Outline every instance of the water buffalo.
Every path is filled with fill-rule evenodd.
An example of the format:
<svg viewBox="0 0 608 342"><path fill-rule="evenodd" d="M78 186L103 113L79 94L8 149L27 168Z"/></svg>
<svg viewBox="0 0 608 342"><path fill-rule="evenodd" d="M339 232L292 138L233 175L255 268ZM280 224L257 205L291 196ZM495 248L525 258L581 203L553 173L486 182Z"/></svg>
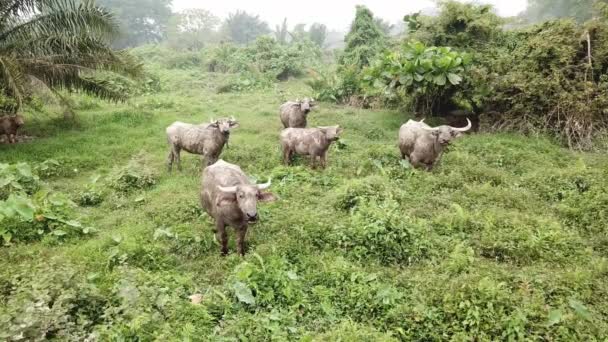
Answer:
<svg viewBox="0 0 608 342"><path fill-rule="evenodd" d="M190 153L200 155L206 160L206 166L210 165L216 162L224 147L228 142L231 129L238 127L238 123L234 118L226 119L214 120L210 123L206 123L197 125L180 122L175 122L166 128L166 133L170 148L167 160L168 170L171 171L173 163L177 162L178 169L181 170L180 150L184 150Z"/></svg>
<svg viewBox="0 0 608 342"><path fill-rule="evenodd" d="M290 101L283 104L280 108L280 119L285 129L290 127L297 128L305 128L307 125L307 115L312 109L315 105L314 99L305 98L303 101L298 100L294 102Z"/></svg>
<svg viewBox="0 0 608 342"><path fill-rule="evenodd" d="M411 120L401 126L399 133L399 146L401 153L403 159L408 159L413 166L417 168L424 168L429 172L440 159L445 147L451 143L451 141L459 137L465 132L471 129L472 125L471 121L467 118L468 125L463 128L458 128L445 125L432 128L421 120L420 122Z"/></svg>
<svg viewBox="0 0 608 342"><path fill-rule="evenodd" d="M283 159L285 164L289 166L291 158L294 153L302 155L309 155L311 160L311 165L314 169L318 157L322 168L326 168L326 158L327 152L331 143L339 139L339 134L344 130L337 125L333 126L312 128L288 128L283 130L280 135L280 139L283 151Z"/></svg>
<svg viewBox="0 0 608 342"><path fill-rule="evenodd" d="M226 226L232 226L236 229L237 250L239 254L244 255L244 242L249 223L253 224L258 221L257 202L268 202L277 200L273 193L263 191L271 186L271 180L264 184L253 184L239 166L220 160L212 165L205 168L202 175L202 186L200 197L202 208L215 220L216 228L216 235L221 244L221 251L224 256L228 251L227 246L228 240Z"/></svg>
<svg viewBox="0 0 608 342"><path fill-rule="evenodd" d="M18 115L7 115L0 117L0 135L4 134L7 135L8 140L9 144L17 142L16 141L17 130L24 125L24 120L22 116Z"/></svg>

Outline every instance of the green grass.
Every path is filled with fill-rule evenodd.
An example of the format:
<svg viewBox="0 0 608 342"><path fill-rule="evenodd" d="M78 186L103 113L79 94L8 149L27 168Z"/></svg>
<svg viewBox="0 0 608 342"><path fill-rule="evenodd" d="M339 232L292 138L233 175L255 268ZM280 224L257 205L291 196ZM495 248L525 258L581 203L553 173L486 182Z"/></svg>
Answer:
<svg viewBox="0 0 608 342"><path fill-rule="evenodd" d="M85 190L92 175L101 175L105 199L99 206L77 208L78 215L97 229L96 235L61 242L45 240L0 247L0 336L6 338L23 333L26 339L80 340L92 335L104 340L299 340L306 341L363 340L600 340L608 335L608 189L608 158L603 154L573 153L547 140L507 134L483 134L467 136L454 145L433 173L413 171L398 160L397 129L409 116L391 110L363 110L323 103L310 115L310 125L339 124L345 128L342 148L332 147L327 171L310 170L304 158L288 169L280 165L278 105L285 99L311 95L301 80L278 84L275 89L241 94L215 94L220 78L195 71L161 71L164 93L136 98L125 104L88 103L73 126L48 117L29 121L25 133L37 137L30 143L0 146L0 161L37 163L52 157L61 163L59 173L47 180L52 188L76 198ZM241 123L221 157L261 180L273 175L272 191L281 198L275 203L260 205L262 221L249 230L247 256L237 257L231 231L230 255L222 258L212 232L213 222L199 210L200 158L186 154L182 157L183 172L166 173L165 166L167 147L163 129L173 121L201 122L213 117L234 115ZM137 154L145 156L145 167L155 172L156 185L124 193L105 186L107 177ZM202 306L191 305L187 296L202 292Z"/></svg>

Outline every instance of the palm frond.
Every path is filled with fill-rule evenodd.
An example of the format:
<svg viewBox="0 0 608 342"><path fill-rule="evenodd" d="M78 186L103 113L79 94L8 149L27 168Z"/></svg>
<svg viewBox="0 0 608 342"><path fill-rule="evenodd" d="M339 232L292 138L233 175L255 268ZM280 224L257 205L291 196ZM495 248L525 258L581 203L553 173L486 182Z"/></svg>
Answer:
<svg viewBox="0 0 608 342"><path fill-rule="evenodd" d="M118 25L111 13L100 7L95 6L94 2L86 0L81 2L70 0L48 0L39 5L41 11L28 20L23 20L24 15L14 15L12 20L9 20L5 25L9 28L0 33L0 41L23 40L29 39L33 36L73 35L79 36L85 33L90 36L96 36L108 39L118 36Z"/></svg>
<svg viewBox="0 0 608 342"><path fill-rule="evenodd" d="M4 89L4 92L16 100L18 109L22 105L25 94L24 87L26 78L22 71L18 62L13 58L5 56L0 56L0 89Z"/></svg>
<svg viewBox="0 0 608 342"><path fill-rule="evenodd" d="M136 78L143 75L143 67L140 61L125 51L114 51L109 44L118 31L118 26L110 13L94 4L93 0L0 0L0 90L15 98L19 104L23 103L30 78L38 79L52 90L82 91L106 99L119 101L126 99L127 93L113 89L113 83L104 77L95 77L106 73Z"/></svg>

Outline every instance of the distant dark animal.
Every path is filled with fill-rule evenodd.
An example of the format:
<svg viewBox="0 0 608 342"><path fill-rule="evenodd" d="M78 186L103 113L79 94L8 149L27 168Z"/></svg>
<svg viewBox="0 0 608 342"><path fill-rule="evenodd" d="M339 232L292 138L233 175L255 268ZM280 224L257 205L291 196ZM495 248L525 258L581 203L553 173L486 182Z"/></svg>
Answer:
<svg viewBox="0 0 608 342"><path fill-rule="evenodd" d="M0 135L4 134L7 135L8 140L9 144L16 143L16 138L18 129L23 126L25 122L23 117L19 115L7 115L0 117Z"/></svg>
<svg viewBox="0 0 608 342"><path fill-rule="evenodd" d="M307 116L314 106L316 105L314 99L305 98L303 101L298 100L294 102L290 101L283 104L280 108L280 118L284 128L305 128L307 125Z"/></svg>
<svg viewBox="0 0 608 342"><path fill-rule="evenodd" d="M277 200L273 194L263 191L271 186L271 180L264 184L253 184L239 166L220 160L214 164L205 168L202 177L202 186L200 197L202 207L215 221L217 238L221 245L221 254L228 254L226 226L232 226L236 229L237 249L239 254L244 255L245 249L245 238L249 224L253 224L258 221L257 202L267 202Z"/></svg>
<svg viewBox="0 0 608 342"><path fill-rule="evenodd" d="M170 148L167 160L168 170L171 171L173 163L177 162L178 170L181 170L180 150L184 150L190 153L203 156L207 166L216 162L224 147L228 142L231 129L238 127L238 123L234 118L226 119L214 120L210 123L206 123L197 125L180 122L175 122L166 128L166 133Z"/></svg>
<svg viewBox="0 0 608 342"><path fill-rule="evenodd" d="M337 126L310 128L289 128L285 129L281 132L280 137L283 153L283 159L285 164L289 166L292 155L297 154L310 156L311 161L311 165L314 169L318 157L320 160L321 167L325 169L327 162L327 152L332 142L337 141L343 129Z"/></svg>
<svg viewBox="0 0 608 342"><path fill-rule="evenodd" d="M412 165L417 168L424 168L429 172L440 159L445 147L449 145L453 140L461 136L472 127L471 121L467 119L468 125L463 128L458 128L444 125L436 127L431 127L422 121L421 122L410 120L402 126L399 132L399 146L402 158L409 160Z"/></svg>

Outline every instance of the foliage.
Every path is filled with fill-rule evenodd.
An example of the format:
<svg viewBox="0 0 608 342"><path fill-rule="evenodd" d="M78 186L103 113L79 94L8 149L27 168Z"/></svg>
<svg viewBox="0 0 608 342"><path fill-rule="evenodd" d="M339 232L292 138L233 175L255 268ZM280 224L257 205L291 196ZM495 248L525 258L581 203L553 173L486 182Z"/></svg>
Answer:
<svg viewBox="0 0 608 342"><path fill-rule="evenodd" d="M132 157L130 161L125 165L121 167L115 167L114 169L108 177L108 185L112 188L120 192L127 193L136 190L149 188L157 183L157 173L153 170L149 164L149 157L146 156L145 152L140 152L140 153Z"/></svg>
<svg viewBox="0 0 608 342"><path fill-rule="evenodd" d="M367 201L358 206L353 215L350 224L339 231L336 238L338 246L348 251L355 257L361 260L367 260L374 259L383 264L394 264L409 265L424 259L434 250L441 247L429 244L430 237L424 225L406 216L399 214L398 202L390 201Z"/></svg>
<svg viewBox="0 0 608 342"><path fill-rule="evenodd" d="M500 54L490 67L497 77L487 77L480 82L486 82L493 91L485 100L485 107L504 114L497 126L504 128L514 128L524 131L537 130L549 133L557 137L571 148L590 149L596 137L601 136L608 125L604 112L608 102L605 92L608 87L608 79L602 76L602 70L608 69L608 50L595 50L592 70L588 62L586 42L581 42L580 37L584 35L585 29L578 26L573 21L552 21L510 33L509 46L500 50ZM608 40L608 25L598 24L593 29L593 41L599 42Z"/></svg>
<svg viewBox="0 0 608 342"><path fill-rule="evenodd" d="M97 0L98 4L112 11L116 16L120 24L120 28L122 35L121 39L116 43L120 48L130 47L134 47L145 44L159 42L165 37L167 29L168 21L171 16L171 4L172 0L132 0L128 1L116 0Z"/></svg>
<svg viewBox="0 0 608 342"><path fill-rule="evenodd" d="M24 242L38 240L45 236L49 236L59 240L91 233L93 229L73 219L74 213L72 208L76 205L63 194L41 190L30 196L23 194L12 194L4 201L0 201L0 235L6 245L12 242Z"/></svg>
<svg viewBox="0 0 608 342"><path fill-rule="evenodd" d="M577 1L561 0L556 1L540 0L532 0L528 2L526 10L519 16L528 22L536 23L553 19L565 18L572 18L580 22L584 22L594 17L599 10L599 5L608 3L604 0L581 0Z"/></svg>
<svg viewBox="0 0 608 342"><path fill-rule="evenodd" d="M357 6L355 19L351 26L349 33L345 37L346 46L342 54L339 59L339 64L344 66L349 65L355 65L360 69L369 65L374 58L385 48L385 35L378 27L370 10L363 6Z"/></svg>
<svg viewBox="0 0 608 342"><path fill-rule="evenodd" d="M140 64L126 52L112 50L109 45L110 38L118 33L113 17L109 12L97 6L91 1L56 0L46 1L22 1L13 0L0 4L0 92L14 100L13 108L2 108L9 111L17 111L31 94L30 79L35 79L54 91L62 89L77 90L103 98L117 100L125 99L125 94L111 88L106 80L92 77L91 71L119 74L133 77L141 75L142 69Z"/></svg>
<svg viewBox="0 0 608 342"><path fill-rule="evenodd" d="M317 23L313 23L309 29L308 33L310 40L317 44L319 47L323 47L325 43L327 36L327 27L323 24Z"/></svg>
<svg viewBox="0 0 608 342"><path fill-rule="evenodd" d="M447 107L446 103L451 101L465 75L465 69L470 62L470 58L466 55L453 51L448 47L427 47L419 42L406 44L402 51L389 52L367 69L364 79L371 86L386 94L398 92L412 96L412 111L423 114L437 114Z"/></svg>
<svg viewBox="0 0 608 342"><path fill-rule="evenodd" d="M288 45L282 45L270 37L260 37L252 44L246 47L240 47L229 44L222 44L209 51L206 58L208 69L213 72L238 73L233 79L226 80L221 86L224 92L258 88L268 86L272 81L283 80L303 75L308 68L318 63L322 54L318 46L308 40L294 42Z"/></svg>
<svg viewBox="0 0 608 342"><path fill-rule="evenodd" d="M2 270L2 282L3 292L0 298L4 305L0 306L0 338L7 341L16 341L20 340L41 341L51 338L76 341L88 339L94 326L102 321L103 307L108 304L109 300L91 280L87 279L87 275L72 265L58 260L47 261L33 266L21 266Z"/></svg>
<svg viewBox="0 0 608 342"><path fill-rule="evenodd" d="M173 15L169 23L166 42L172 48L182 49L194 51L198 51L203 48L206 44L218 41L218 34L217 29L220 23L220 19L209 11L204 9L192 8L194 9L187 9Z"/></svg>
<svg viewBox="0 0 608 342"><path fill-rule="evenodd" d="M509 30L502 29L503 21L494 14L490 6L458 3L454 1L442 2L440 15L433 18L419 16L415 18L413 36L425 42L455 47L469 52L473 62L459 92L454 95L453 104L463 109L481 113L498 113L487 118L494 129L511 129L529 133L550 133L572 148L589 149L607 127L604 112L607 99L603 95L606 84L601 75L608 64L608 51L602 47L607 37L608 28L602 20L593 20L583 26L568 20L558 20L532 26ZM587 33L590 39L593 55L589 64Z"/></svg>
<svg viewBox="0 0 608 342"><path fill-rule="evenodd" d="M491 5L481 5L473 3L463 3L456 1L441 1L439 6L440 14L435 17L427 17L418 15L406 16L404 19L410 28L411 38L416 39L433 46L446 46L463 49L471 49L471 53L481 51L498 42L501 37L504 20L495 14Z"/></svg>
<svg viewBox="0 0 608 342"><path fill-rule="evenodd" d="M104 198L104 194L101 188L102 187L98 182L101 177L98 175L91 177L91 181L86 187L79 195L77 199L78 204L82 206L94 206L98 205L103 202Z"/></svg>
<svg viewBox="0 0 608 342"><path fill-rule="evenodd" d="M260 36L270 33L270 30L267 23L263 21L256 15L252 15L244 11L238 10L235 12L230 14L225 20L222 27L222 32L236 44L247 44L252 42Z"/></svg>

